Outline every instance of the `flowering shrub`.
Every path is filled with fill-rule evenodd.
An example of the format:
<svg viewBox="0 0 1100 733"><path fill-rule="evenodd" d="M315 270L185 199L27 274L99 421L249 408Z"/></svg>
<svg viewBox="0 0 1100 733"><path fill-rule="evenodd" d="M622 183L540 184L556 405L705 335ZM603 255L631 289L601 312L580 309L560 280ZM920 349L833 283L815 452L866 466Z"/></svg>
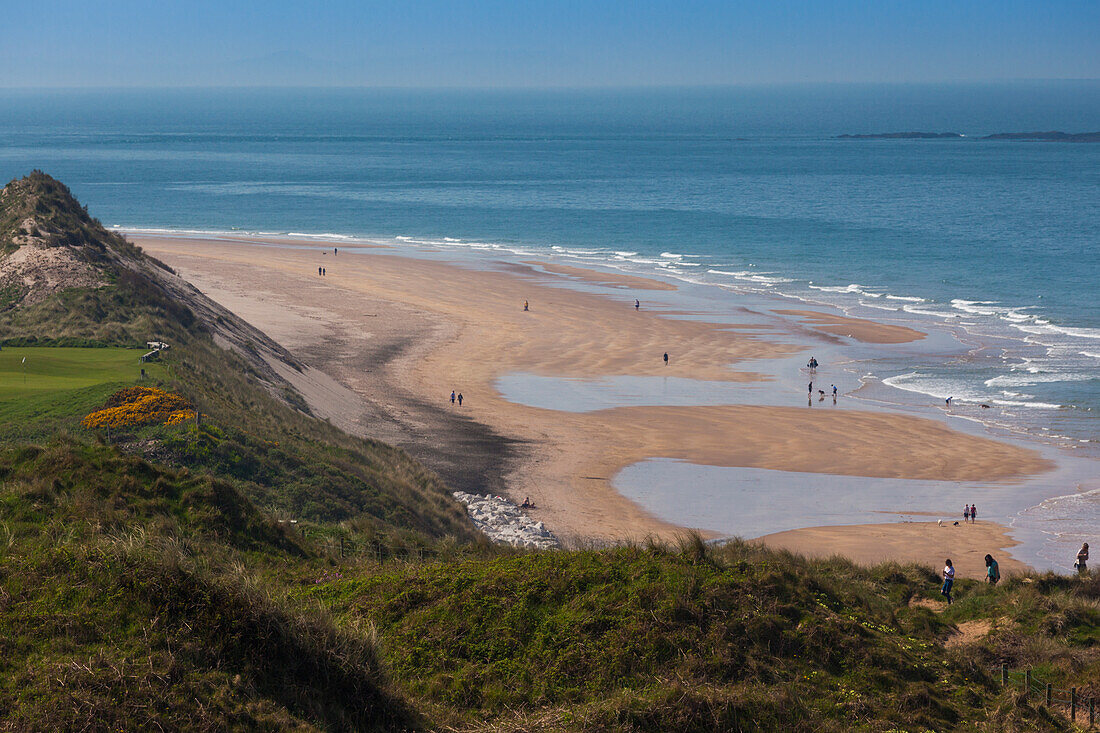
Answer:
<svg viewBox="0 0 1100 733"><path fill-rule="evenodd" d="M155 388L143 387L132 387L117 392L108 399L105 408L87 415L82 422L83 426L88 429L106 427L115 428L135 426L159 422L169 425L175 425L195 417L195 412L189 402L181 396Z"/></svg>

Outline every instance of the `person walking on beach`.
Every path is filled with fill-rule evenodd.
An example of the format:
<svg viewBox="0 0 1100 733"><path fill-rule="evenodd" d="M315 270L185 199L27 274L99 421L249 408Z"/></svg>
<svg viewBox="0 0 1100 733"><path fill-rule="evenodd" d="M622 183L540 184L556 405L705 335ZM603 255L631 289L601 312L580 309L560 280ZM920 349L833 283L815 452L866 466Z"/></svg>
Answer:
<svg viewBox="0 0 1100 733"><path fill-rule="evenodd" d="M320 267L318 267L318 275L320 276L322 273L322 268Z"/></svg>
<svg viewBox="0 0 1100 733"><path fill-rule="evenodd" d="M812 397L813 388L813 384L811 380L808 385L808 394Z"/></svg>
<svg viewBox="0 0 1100 733"><path fill-rule="evenodd" d="M970 506L968 503L964 508L964 523L968 523L970 516Z"/></svg>
<svg viewBox="0 0 1100 733"><path fill-rule="evenodd" d="M976 505L971 504L970 512L971 522L976 522Z"/></svg>
<svg viewBox="0 0 1100 733"><path fill-rule="evenodd" d="M987 554L985 557L985 562L987 569L987 582L991 585L996 585L1000 579L999 567L997 562L991 555Z"/></svg>
<svg viewBox="0 0 1100 733"><path fill-rule="evenodd" d="M450 396L450 398L452 405L454 405L456 400L456 393L453 389L452 392Z"/></svg>
<svg viewBox="0 0 1100 733"><path fill-rule="evenodd" d="M524 304L524 308L522 309L526 312L527 311L529 311L529 304L527 300L525 298Z"/></svg>
<svg viewBox="0 0 1100 733"><path fill-rule="evenodd" d="M949 397L945 399L946 407L950 407L953 396L949 396Z"/></svg>
<svg viewBox="0 0 1100 733"><path fill-rule="evenodd" d="M463 402L463 396L460 392L457 396L457 401L459 406L461 406Z"/></svg>
<svg viewBox="0 0 1100 733"><path fill-rule="evenodd" d="M831 385L832 396L835 402L838 392L838 389L835 385Z"/></svg>
<svg viewBox="0 0 1100 733"><path fill-rule="evenodd" d="M1089 546L1087 542L1085 542L1077 554L1075 566L1079 573L1083 575L1087 573L1087 562L1089 558Z"/></svg>
<svg viewBox="0 0 1100 733"><path fill-rule="evenodd" d="M955 574L951 559L949 557L945 562L945 566L942 571L943 579L943 584L941 588L941 594L946 597L948 605L952 605L951 591Z"/></svg>
<svg viewBox="0 0 1100 733"><path fill-rule="evenodd" d="M669 362L669 355L666 351L663 356L665 366L667 366Z"/></svg>
<svg viewBox="0 0 1100 733"><path fill-rule="evenodd" d="M323 267L322 266L321 271L322 276L327 276L327 272L325 268Z"/></svg>
<svg viewBox="0 0 1100 733"><path fill-rule="evenodd" d="M640 302L637 298L635 302L635 307L636 311L640 310Z"/></svg>
<svg viewBox="0 0 1100 733"><path fill-rule="evenodd" d="M338 253L338 248L334 247L334 255L335 257Z"/></svg>

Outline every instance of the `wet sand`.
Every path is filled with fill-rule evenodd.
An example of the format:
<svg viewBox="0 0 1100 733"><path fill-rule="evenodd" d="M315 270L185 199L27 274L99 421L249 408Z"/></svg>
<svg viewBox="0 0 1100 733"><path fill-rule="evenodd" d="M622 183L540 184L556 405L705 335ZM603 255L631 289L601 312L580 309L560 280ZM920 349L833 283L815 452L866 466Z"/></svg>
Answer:
<svg viewBox="0 0 1100 733"><path fill-rule="evenodd" d="M333 256L330 243L293 249L236 241L134 236L135 241L211 296L331 378L334 384L306 395L316 412L354 433L401 445L460 489L530 497L541 507L532 513L565 539L594 541L676 536L682 529L652 516L614 490L609 481L622 467L649 457L679 458L697 463L851 475L972 481L1011 481L1049 468L1035 451L952 430L935 421L890 413L728 405L703 407L624 407L581 414L535 408L504 401L493 386L498 376L515 372L588 379L608 375L671 376L732 382L758 382L765 377L737 364L750 360L788 358L805 348L798 335L750 334L723 324L666 318L645 309L642 289L664 289L661 281L569 268L569 272L500 272L394 255L392 249ZM907 336L900 327L863 321L858 333L867 340ZM604 296L553 285L574 278L615 288ZM451 389L464 393L462 408L449 404ZM898 558L917 557L897 542ZM633 309L633 297L643 298L642 311ZM327 267L327 277L317 276L317 266Z"/></svg>
<svg viewBox="0 0 1100 733"><path fill-rule="evenodd" d="M927 335L917 330L902 326L874 322L868 320L809 310L798 310L782 309L774 312L798 317L812 329L840 336L847 336L866 343L883 344L906 343L924 339Z"/></svg>

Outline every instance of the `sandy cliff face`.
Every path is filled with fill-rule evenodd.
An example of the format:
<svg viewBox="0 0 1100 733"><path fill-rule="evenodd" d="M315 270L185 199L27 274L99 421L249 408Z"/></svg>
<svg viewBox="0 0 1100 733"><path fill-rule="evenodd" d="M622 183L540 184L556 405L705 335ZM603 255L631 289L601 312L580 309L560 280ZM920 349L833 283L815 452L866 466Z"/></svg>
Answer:
<svg viewBox="0 0 1100 733"><path fill-rule="evenodd" d="M126 330L124 340L131 345L168 338L168 334L180 330L210 334L218 344L241 355L278 398L287 401L286 389L303 371L302 365L282 346L211 299L116 232L107 229L78 203L67 187L46 174L37 171L0 189L0 339L33 336L41 341L62 336L54 318L61 312L66 319L67 335L100 340L94 334L95 326L104 322L161 324L146 334L144 328ZM97 291L84 302L83 312L74 314L71 301L55 302L50 299L72 290Z"/></svg>

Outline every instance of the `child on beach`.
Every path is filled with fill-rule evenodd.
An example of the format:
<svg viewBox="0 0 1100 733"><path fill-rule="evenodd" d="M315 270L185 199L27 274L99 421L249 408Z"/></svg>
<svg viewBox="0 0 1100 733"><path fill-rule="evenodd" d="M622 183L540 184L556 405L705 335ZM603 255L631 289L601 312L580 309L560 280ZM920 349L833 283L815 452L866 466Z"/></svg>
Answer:
<svg viewBox="0 0 1100 733"><path fill-rule="evenodd" d="M996 585L1000 578L998 562L990 555L988 553L985 557L985 563L987 567L987 582L992 585Z"/></svg>
<svg viewBox="0 0 1100 733"><path fill-rule="evenodd" d="M952 605L951 591L955 573L950 557L945 562L945 566L942 572L944 581L940 593L946 597L948 605Z"/></svg>

